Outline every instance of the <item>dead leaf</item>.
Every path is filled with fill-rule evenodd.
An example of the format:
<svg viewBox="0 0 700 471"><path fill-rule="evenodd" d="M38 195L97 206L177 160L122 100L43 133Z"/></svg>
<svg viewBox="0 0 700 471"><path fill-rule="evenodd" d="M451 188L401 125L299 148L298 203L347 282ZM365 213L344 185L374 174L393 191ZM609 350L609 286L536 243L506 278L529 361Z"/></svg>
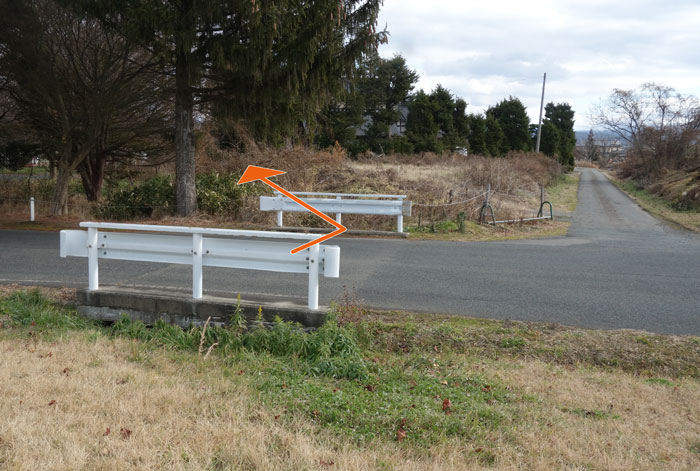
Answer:
<svg viewBox="0 0 700 471"><path fill-rule="evenodd" d="M107 427L105 432L104 432L103 436L107 436L110 435L111 431L109 427Z"/></svg>
<svg viewBox="0 0 700 471"><path fill-rule="evenodd" d="M312 411L312 414L315 416L313 417L318 417L320 413L319 411L315 409L315 410Z"/></svg>
<svg viewBox="0 0 700 471"><path fill-rule="evenodd" d="M286 382L283 382L282 387L282 389L286 389L287 387Z"/></svg>
<svg viewBox="0 0 700 471"><path fill-rule="evenodd" d="M479 453L483 451L483 447L479 447L473 450L474 453Z"/></svg>
<svg viewBox="0 0 700 471"><path fill-rule="evenodd" d="M281 415L275 415L274 418L274 420L278 420L280 416Z"/></svg>
<svg viewBox="0 0 700 471"><path fill-rule="evenodd" d="M399 428L397 431L396 436L397 441L400 442L404 439L406 438L406 433L404 429L403 428Z"/></svg>
<svg viewBox="0 0 700 471"><path fill-rule="evenodd" d="M56 405L56 401L55 400L51 400L48 404L50 406Z"/></svg>
<svg viewBox="0 0 700 471"><path fill-rule="evenodd" d="M319 464L324 467L329 467L334 465L334 461L329 461L327 462L323 460L319 460Z"/></svg>
<svg viewBox="0 0 700 471"><path fill-rule="evenodd" d="M365 388L363 388L370 392L374 392L376 389L377 388L373 385L370 384L366 385Z"/></svg>
<svg viewBox="0 0 700 471"><path fill-rule="evenodd" d="M238 373L238 375L242 375L244 374L244 370L239 370Z"/></svg>
<svg viewBox="0 0 700 471"><path fill-rule="evenodd" d="M491 385L484 385L486 386L482 387L482 391L485 392L489 392L491 389Z"/></svg>
<svg viewBox="0 0 700 471"><path fill-rule="evenodd" d="M131 436L132 432L130 429L125 428L121 428L120 431L120 435L123 440L126 440Z"/></svg>
<svg viewBox="0 0 700 471"><path fill-rule="evenodd" d="M447 380L443 380L442 382L441 380L441 384L447 386L448 384Z"/></svg>
<svg viewBox="0 0 700 471"><path fill-rule="evenodd" d="M121 378L116 380L116 384L121 385L126 384L128 382L128 378Z"/></svg>
<svg viewBox="0 0 700 471"><path fill-rule="evenodd" d="M70 371L69 368L64 368L62 371L62 373L68 375Z"/></svg>
<svg viewBox="0 0 700 471"><path fill-rule="evenodd" d="M443 401L442 408L442 410L446 412L446 413L450 411L451 407L451 402L449 398L445 398Z"/></svg>

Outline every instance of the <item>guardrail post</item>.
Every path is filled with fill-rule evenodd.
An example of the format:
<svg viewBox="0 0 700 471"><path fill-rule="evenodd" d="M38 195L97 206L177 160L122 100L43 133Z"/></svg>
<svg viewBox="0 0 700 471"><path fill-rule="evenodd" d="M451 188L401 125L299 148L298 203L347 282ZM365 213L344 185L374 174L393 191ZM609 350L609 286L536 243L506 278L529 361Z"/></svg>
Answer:
<svg viewBox="0 0 700 471"><path fill-rule="evenodd" d="M98 232L97 228L91 227L88 230L87 238L88 260L88 272L89 278L88 289L91 291L96 291L99 287L98 264Z"/></svg>
<svg viewBox="0 0 700 471"><path fill-rule="evenodd" d="M276 218L276 223L278 227L283 227L283 211L277 211Z"/></svg>
<svg viewBox="0 0 700 471"><path fill-rule="evenodd" d="M34 197L30 197L30 220L31 222L35 222L35 201Z"/></svg>
<svg viewBox="0 0 700 471"><path fill-rule="evenodd" d="M308 250L309 266L308 305L308 310L318 310L319 285L319 257L320 253L318 244L311 246Z"/></svg>
<svg viewBox="0 0 700 471"><path fill-rule="evenodd" d="M192 297L195 299L201 299L203 294L203 276L202 261L203 239L202 234L194 233L192 241L193 269L193 293Z"/></svg>
<svg viewBox="0 0 700 471"><path fill-rule="evenodd" d="M338 224L341 224L342 222L342 213L338 212L336 215L335 219ZM338 200L340 200L343 198L340 196L336 196L337 201Z"/></svg>

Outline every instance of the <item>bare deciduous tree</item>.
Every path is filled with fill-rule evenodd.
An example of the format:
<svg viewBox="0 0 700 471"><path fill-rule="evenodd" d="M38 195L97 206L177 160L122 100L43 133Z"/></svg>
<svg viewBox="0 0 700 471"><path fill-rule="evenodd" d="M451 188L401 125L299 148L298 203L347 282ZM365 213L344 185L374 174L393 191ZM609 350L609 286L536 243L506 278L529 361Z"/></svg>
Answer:
<svg viewBox="0 0 700 471"><path fill-rule="evenodd" d="M697 141L700 130L700 103L696 97L682 95L672 88L654 83L645 83L637 90L625 90L615 89L609 97L594 107L591 113L591 119L595 126L604 128L612 132L629 145L631 158L638 162L640 171L653 175L665 168L682 168L690 164L694 154L691 151L693 143Z"/></svg>

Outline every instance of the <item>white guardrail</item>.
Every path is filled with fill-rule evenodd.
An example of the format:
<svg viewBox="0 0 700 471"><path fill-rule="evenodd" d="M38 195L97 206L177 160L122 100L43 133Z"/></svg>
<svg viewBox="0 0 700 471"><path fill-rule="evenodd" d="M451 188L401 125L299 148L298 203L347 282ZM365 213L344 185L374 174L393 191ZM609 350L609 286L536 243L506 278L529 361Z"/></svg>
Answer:
<svg viewBox="0 0 700 471"><path fill-rule="evenodd" d="M339 278L340 247L317 244L294 254L290 253L299 243L249 239L296 239L311 240L318 236L313 234L221 229L110 223L83 222L79 224L88 230L61 230L60 235L60 256L88 257L88 290L98 290L98 259L111 259L193 265L193 299L201 299L203 290L203 266L248 269L292 273L308 273L308 309L318 310L319 274L332 278ZM108 232L104 229L136 231L140 232Z"/></svg>
<svg viewBox="0 0 700 471"><path fill-rule="evenodd" d="M313 196L303 200L323 213L335 213L337 222L341 223L341 214L350 214L381 215L397 216L397 232L403 232L403 216L411 216L411 201L405 200L406 195L362 194L353 194L306 192L291 192L296 196ZM277 227L283 227L283 211L302 212L308 210L276 191L274 197L260 196L260 211L277 211Z"/></svg>

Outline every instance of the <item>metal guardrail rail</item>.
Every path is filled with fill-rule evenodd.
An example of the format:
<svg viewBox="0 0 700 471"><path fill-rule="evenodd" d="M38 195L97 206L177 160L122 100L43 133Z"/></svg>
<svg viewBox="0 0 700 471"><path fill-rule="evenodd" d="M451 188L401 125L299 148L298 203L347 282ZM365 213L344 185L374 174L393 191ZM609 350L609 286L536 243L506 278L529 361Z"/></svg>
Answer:
<svg viewBox="0 0 700 471"><path fill-rule="evenodd" d="M279 241L283 239L313 239L318 236L312 234L185 227L111 223L83 222L79 224L88 230L61 230L60 235L60 256L88 257L88 290L99 290L98 259L110 259L193 265L192 299L201 299L203 295L203 266L259 270L292 273L308 273L308 309L318 310L319 276L339 278L340 247L318 244L292 255L291 250L298 244Z"/></svg>
<svg viewBox="0 0 700 471"><path fill-rule="evenodd" d="M342 223L342 214L384 215L397 217L397 232L403 232L403 216L411 216L411 201L405 200L406 195L368 194L354 194L307 192L292 192L296 196L312 196L312 198L304 198L304 201L321 211L325 213L335 213L335 219L338 223ZM307 210L290 199L275 191L275 196L271 197L265 196L260 196L260 211L277 211L277 227L283 227L283 212L301 212Z"/></svg>

